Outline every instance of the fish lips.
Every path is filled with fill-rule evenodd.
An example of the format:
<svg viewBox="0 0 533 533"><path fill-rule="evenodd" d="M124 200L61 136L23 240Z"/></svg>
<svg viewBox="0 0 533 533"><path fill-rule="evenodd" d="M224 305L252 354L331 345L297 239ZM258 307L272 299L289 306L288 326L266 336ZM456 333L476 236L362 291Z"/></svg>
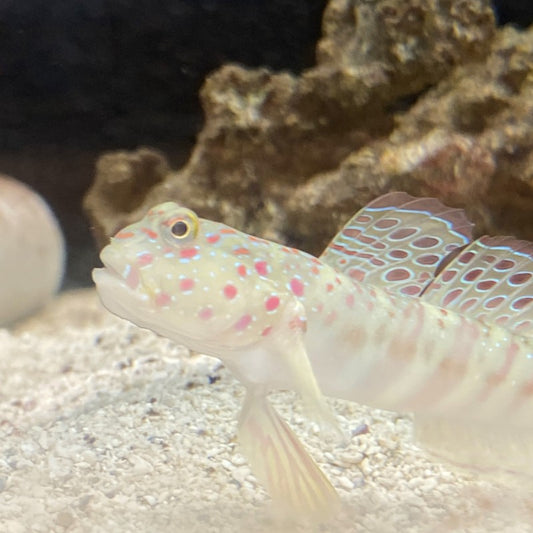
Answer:
<svg viewBox="0 0 533 533"><path fill-rule="evenodd" d="M110 275L124 282L130 289L135 290L139 285L141 280L140 277L139 267L135 264L131 262L125 261L123 255L119 254L110 244L102 249L100 254L100 258L105 268L103 269L93 269L93 280L96 284L95 275L97 279L101 279L101 274L95 273L98 271L104 270Z"/></svg>

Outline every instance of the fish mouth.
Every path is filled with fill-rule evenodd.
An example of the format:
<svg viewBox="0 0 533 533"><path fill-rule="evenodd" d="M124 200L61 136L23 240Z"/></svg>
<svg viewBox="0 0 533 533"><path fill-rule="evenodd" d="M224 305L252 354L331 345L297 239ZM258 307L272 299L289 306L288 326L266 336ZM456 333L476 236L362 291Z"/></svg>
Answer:
<svg viewBox="0 0 533 533"><path fill-rule="evenodd" d="M131 289L134 290L140 285L140 272L137 265L125 261L123 256L119 254L109 245L101 249L100 258L105 268L95 269L93 271L93 281L95 281L94 276L94 272L103 271L99 274L95 275L100 279L104 272L122 282Z"/></svg>
<svg viewBox="0 0 533 533"><path fill-rule="evenodd" d="M111 273L116 276L120 278L125 278L121 272L124 271L124 263L119 255L114 251L112 247L108 245L103 248L100 253L100 259L106 269Z"/></svg>
<svg viewBox="0 0 533 533"><path fill-rule="evenodd" d="M122 277L109 269L108 267L103 268L94 268L91 274L93 281L100 292L101 287L110 286L111 284L120 285L124 288L126 288L126 285Z"/></svg>

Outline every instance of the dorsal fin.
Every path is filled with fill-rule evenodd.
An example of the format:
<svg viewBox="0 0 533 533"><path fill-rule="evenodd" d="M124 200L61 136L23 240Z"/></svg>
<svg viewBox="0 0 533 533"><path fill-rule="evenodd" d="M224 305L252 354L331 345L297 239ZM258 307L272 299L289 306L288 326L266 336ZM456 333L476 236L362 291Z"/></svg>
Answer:
<svg viewBox="0 0 533 533"><path fill-rule="evenodd" d="M380 286L412 296L418 296L433 278L436 268L447 255L457 248L464 246L470 242L472 225L461 209L447 207L438 200L431 198L415 198L403 192L392 192L376 199L356 213L326 248L320 259L331 266L356 280Z"/></svg>
<svg viewBox="0 0 533 533"><path fill-rule="evenodd" d="M467 247L443 268L429 285L422 296L423 301L480 319L487 323L496 323L527 336L533 336L533 243L511 237L491 237L485 236L475 241Z"/></svg>

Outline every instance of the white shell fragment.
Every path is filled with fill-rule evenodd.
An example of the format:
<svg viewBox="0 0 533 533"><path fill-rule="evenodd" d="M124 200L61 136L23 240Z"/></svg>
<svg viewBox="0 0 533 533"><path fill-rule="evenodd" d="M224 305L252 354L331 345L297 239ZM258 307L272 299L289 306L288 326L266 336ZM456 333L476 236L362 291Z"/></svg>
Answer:
<svg viewBox="0 0 533 533"><path fill-rule="evenodd" d="M29 315L47 302L60 286L64 270L65 256L65 245L59 224L45 201L35 192L25 185L13 179L0 175L0 326L8 325L25 316Z"/></svg>

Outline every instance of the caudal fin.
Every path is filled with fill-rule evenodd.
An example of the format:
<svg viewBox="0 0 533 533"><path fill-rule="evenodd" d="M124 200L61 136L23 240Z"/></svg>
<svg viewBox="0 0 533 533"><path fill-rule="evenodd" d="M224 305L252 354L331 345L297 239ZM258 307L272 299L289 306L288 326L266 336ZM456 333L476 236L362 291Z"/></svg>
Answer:
<svg viewBox="0 0 533 533"><path fill-rule="evenodd" d="M248 392L239 425L239 440L250 463L254 474L265 485L277 508L289 517L296 515L315 519L328 518L339 504L340 500L334 488L289 427L279 416L264 395L256 395Z"/></svg>

